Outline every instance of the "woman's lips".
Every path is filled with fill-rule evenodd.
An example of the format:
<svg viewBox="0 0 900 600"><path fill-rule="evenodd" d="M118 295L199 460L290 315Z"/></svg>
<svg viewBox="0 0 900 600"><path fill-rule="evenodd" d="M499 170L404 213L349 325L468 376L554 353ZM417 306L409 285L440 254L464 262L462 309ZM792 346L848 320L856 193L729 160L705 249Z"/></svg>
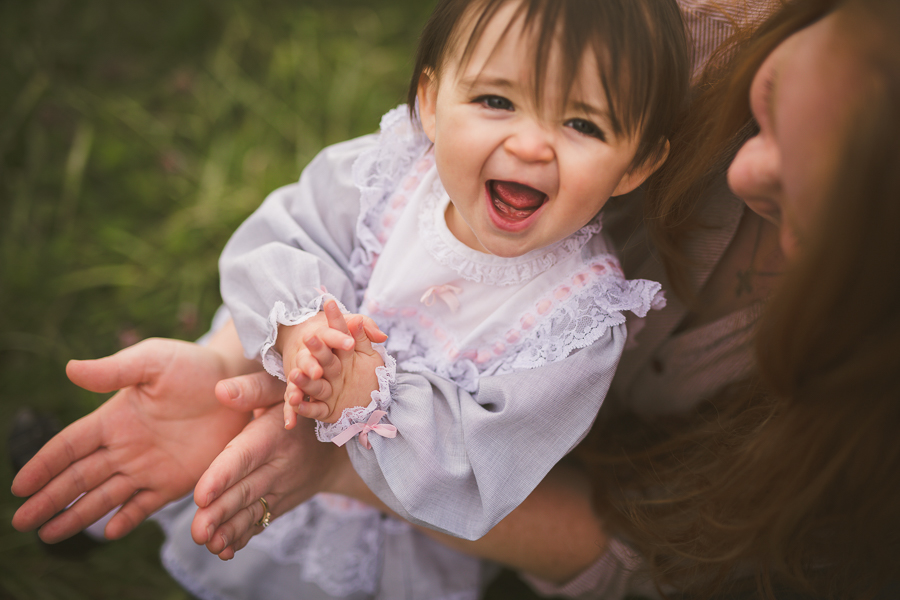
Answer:
<svg viewBox="0 0 900 600"><path fill-rule="evenodd" d="M547 198L546 194L526 185L513 182L490 180L487 184L487 189L491 203L495 209L498 217L505 221L520 222L529 218L543 205Z"/></svg>

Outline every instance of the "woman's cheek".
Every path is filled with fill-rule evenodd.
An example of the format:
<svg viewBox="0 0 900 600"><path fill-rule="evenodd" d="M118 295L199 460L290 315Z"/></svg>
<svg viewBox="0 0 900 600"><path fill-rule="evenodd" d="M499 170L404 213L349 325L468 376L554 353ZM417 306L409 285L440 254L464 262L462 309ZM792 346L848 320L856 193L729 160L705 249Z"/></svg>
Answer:
<svg viewBox="0 0 900 600"><path fill-rule="evenodd" d="M781 225L779 233L780 246L785 259L789 262L796 258L800 244L798 237L793 226L786 222Z"/></svg>

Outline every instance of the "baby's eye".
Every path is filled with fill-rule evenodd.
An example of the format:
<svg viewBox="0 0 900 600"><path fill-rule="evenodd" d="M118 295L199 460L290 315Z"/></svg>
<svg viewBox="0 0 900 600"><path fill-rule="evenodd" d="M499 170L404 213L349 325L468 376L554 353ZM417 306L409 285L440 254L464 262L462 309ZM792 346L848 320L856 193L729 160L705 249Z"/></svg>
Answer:
<svg viewBox="0 0 900 600"><path fill-rule="evenodd" d="M566 122L567 126L584 135L596 138L602 141L606 141L606 135L598 126L591 122L584 119L576 118Z"/></svg>
<svg viewBox="0 0 900 600"><path fill-rule="evenodd" d="M513 110L513 106L510 100L500 96L490 95L485 95L476 99L477 102L488 108L499 110Z"/></svg>

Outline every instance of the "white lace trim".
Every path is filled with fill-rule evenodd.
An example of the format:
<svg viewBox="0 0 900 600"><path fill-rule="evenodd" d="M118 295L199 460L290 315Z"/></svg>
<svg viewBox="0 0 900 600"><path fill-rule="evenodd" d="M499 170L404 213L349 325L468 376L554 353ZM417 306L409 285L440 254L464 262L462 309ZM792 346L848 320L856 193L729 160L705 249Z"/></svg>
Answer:
<svg viewBox="0 0 900 600"><path fill-rule="evenodd" d="M622 277L616 259L609 255L602 255L560 280L561 283L536 300L533 309L522 315L517 326L493 338L479 340L477 347L455 348L453 342L435 343L436 337L406 319L379 314L375 315L386 331L390 331L389 350L396 355L401 369L412 372L428 371L451 380L470 393L477 392L479 378L486 375L498 375L543 366L563 359L575 351L593 344L611 328L625 323L625 310L644 318L649 310L664 307L665 300L659 283L646 280L627 280Z"/></svg>
<svg viewBox="0 0 900 600"><path fill-rule="evenodd" d="M659 283L647 280L628 280L615 276L599 278L585 293L577 295L573 302L562 303L551 315L537 326L520 352L512 360L500 361L494 374L504 374L518 370L534 368L563 359L574 351L592 344L605 334L608 329L625 323L625 310L644 318L650 309L665 307L665 299Z"/></svg>
<svg viewBox="0 0 900 600"><path fill-rule="evenodd" d="M378 235L381 228L379 222L401 180L410 172L416 161L431 147L431 142L421 129L411 121L406 105L400 105L383 116L380 125L380 133L377 144L372 148L360 154L352 166L353 181L360 192L360 213L356 227L357 245L350 254L349 266L360 301L371 276L374 265L383 248L383 242Z"/></svg>
<svg viewBox="0 0 900 600"><path fill-rule="evenodd" d="M359 155L352 168L353 181L360 191L360 215L356 224L357 245L351 253L349 266L360 301L388 234L384 220L393 205L398 204L402 210L403 192L399 189L406 176L433 165L433 161L421 160L431 146L431 142L417 124L411 121L404 104L383 115L377 145ZM494 285L515 285L532 279L579 250L602 229L599 216L571 236L548 247L535 250L519 257L508 258L491 256L469 248L457 240L447 228L441 208L449 200L440 180L436 178L432 189L423 203L419 217L426 248L439 263L458 272L464 279Z"/></svg>
<svg viewBox="0 0 900 600"><path fill-rule="evenodd" d="M448 229L443 214L449 199L439 179L436 179L434 187L425 198L419 214L419 225L423 244L438 263L455 271L467 280L500 286L516 285L533 279L581 249L593 236L602 230L599 215L579 230L568 237L546 247L537 249L517 257L497 257L471 249L457 239Z"/></svg>
<svg viewBox="0 0 900 600"><path fill-rule="evenodd" d="M318 440L322 442L330 442L350 426L357 423L365 423L374 410L387 411L392 403L392 390L396 381L396 360L388 354L383 344L372 344L373 349L381 356L385 366L376 368L376 376L378 381L379 389L372 392L370 403L364 407L353 407L344 409L338 421L334 423L327 423L316 420L316 435Z"/></svg>
<svg viewBox="0 0 900 600"><path fill-rule="evenodd" d="M262 365L269 374L285 381L286 377L284 371L282 355L274 348L277 338L279 325L291 326L300 324L308 320L321 311L326 300L331 299L335 301L345 315L349 313L339 299L328 293L324 293L305 306L300 307L290 312L282 301L276 301L267 318L269 332L266 340L261 348Z"/></svg>

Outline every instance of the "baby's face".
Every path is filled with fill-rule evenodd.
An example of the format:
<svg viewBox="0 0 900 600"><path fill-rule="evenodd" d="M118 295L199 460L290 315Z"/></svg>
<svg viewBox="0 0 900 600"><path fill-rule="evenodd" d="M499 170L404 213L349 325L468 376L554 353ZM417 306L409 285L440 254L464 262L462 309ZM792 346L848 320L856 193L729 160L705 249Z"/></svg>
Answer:
<svg viewBox="0 0 900 600"><path fill-rule="evenodd" d="M607 100L593 55L586 55L567 100L553 68L560 63L557 49L552 52L540 107L534 103L532 39L517 22L502 36L516 3L507 3L486 28L469 61L461 66L454 56L446 60L438 81L423 76L418 96L423 128L433 142L439 176L452 201L445 216L449 228L459 240L475 250L506 257L519 256L562 240L588 223L612 196L626 193L639 185L652 169L642 167L628 171L638 145L637 135L616 137L609 121Z"/></svg>

